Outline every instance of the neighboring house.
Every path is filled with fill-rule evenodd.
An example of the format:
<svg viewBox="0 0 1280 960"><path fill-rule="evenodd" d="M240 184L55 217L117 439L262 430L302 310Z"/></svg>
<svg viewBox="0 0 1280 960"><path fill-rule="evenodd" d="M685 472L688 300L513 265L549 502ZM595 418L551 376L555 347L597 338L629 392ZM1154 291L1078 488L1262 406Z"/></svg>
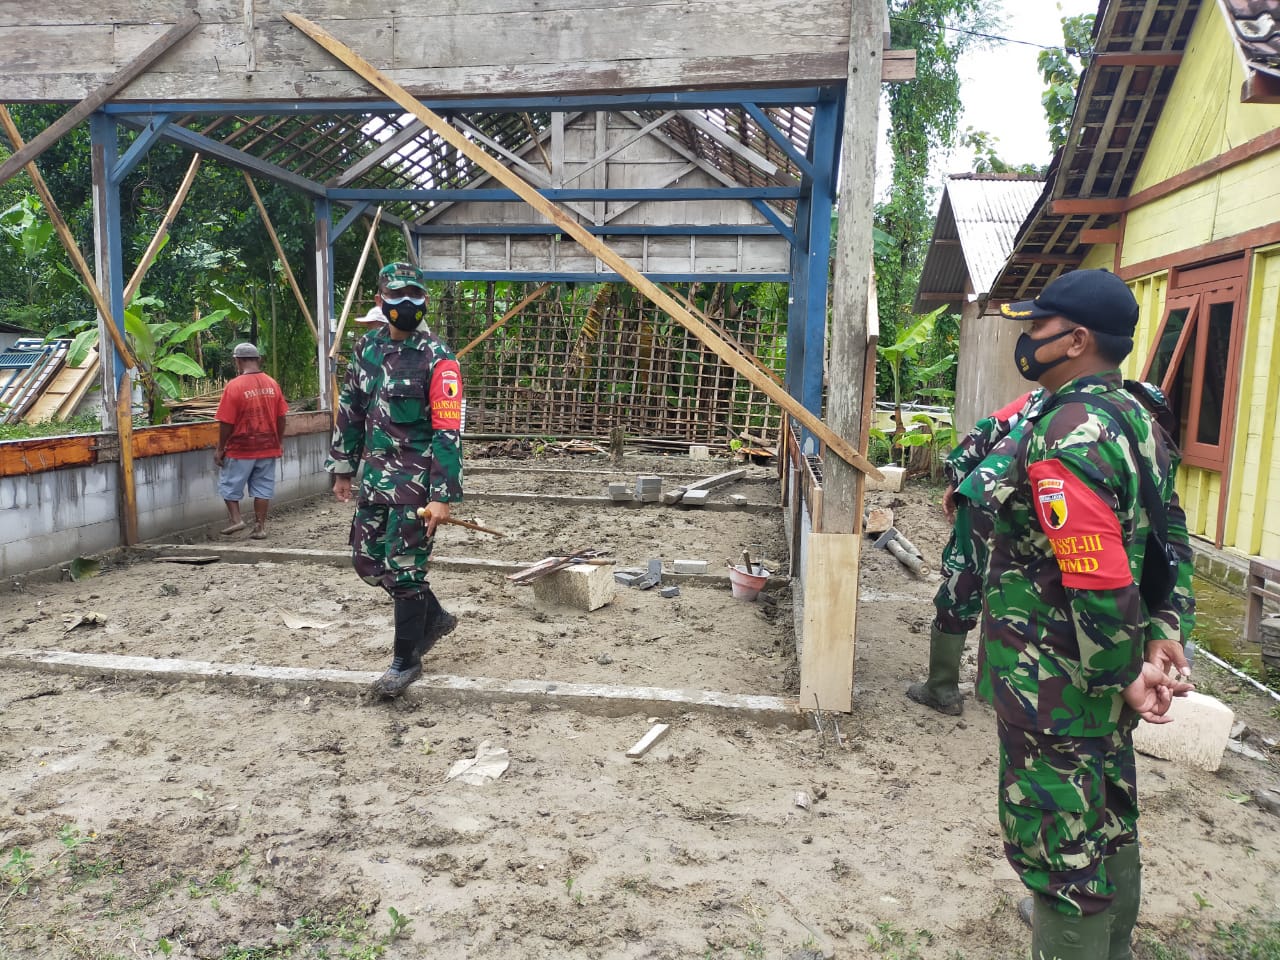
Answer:
<svg viewBox="0 0 1280 960"><path fill-rule="evenodd" d="M983 316L989 290L1013 248L1018 229L1041 196L1044 179L1013 174L965 173L948 176L914 304L916 314L925 314L943 305L960 316L960 341L955 404L955 420L958 433L967 433L977 420L1029 390L1013 364L1013 349L1018 333L1014 325Z"/></svg>
<svg viewBox="0 0 1280 960"><path fill-rule="evenodd" d="M36 332L4 321L0 321L0 352L7 350L15 344L19 339L37 336Z"/></svg>
<svg viewBox="0 0 1280 960"><path fill-rule="evenodd" d="M1098 14L1093 56L1083 76L1067 145L1057 157L1044 195L1019 232L1016 246L991 291L991 305L1036 295L1058 273L1079 267L1112 269L1132 286L1142 310L1127 374L1162 385L1180 419L1183 462L1177 485L1192 533L1237 554L1280 557L1280 114L1280 4L1272 0L1162 0L1158 3L1105 0Z"/></svg>

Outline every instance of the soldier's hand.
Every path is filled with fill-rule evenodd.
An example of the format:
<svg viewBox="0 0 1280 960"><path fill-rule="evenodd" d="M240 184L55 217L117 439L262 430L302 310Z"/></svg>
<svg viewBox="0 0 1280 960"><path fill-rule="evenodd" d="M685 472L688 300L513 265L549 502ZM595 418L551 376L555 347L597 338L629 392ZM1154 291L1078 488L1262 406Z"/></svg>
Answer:
<svg viewBox="0 0 1280 960"><path fill-rule="evenodd" d="M352 479L350 475L335 475L333 485L333 492L337 500L344 503L349 502L352 498Z"/></svg>
<svg viewBox="0 0 1280 960"><path fill-rule="evenodd" d="M946 518L948 522L954 524L956 515L955 488L954 484L948 484L943 494L942 505Z"/></svg>
<svg viewBox="0 0 1280 960"><path fill-rule="evenodd" d="M1170 668L1174 669L1179 677L1189 678L1191 671L1182 646L1178 641L1167 639L1149 641L1146 645L1145 660L1158 668L1164 676L1168 676Z"/></svg>
<svg viewBox="0 0 1280 960"><path fill-rule="evenodd" d="M448 519L450 515L450 508L448 503L432 501L424 508L418 509L418 515L425 523L428 538L434 536L438 525Z"/></svg>
<svg viewBox="0 0 1280 960"><path fill-rule="evenodd" d="M1190 683L1172 681L1154 664L1144 661L1139 677L1124 690L1122 695L1125 702L1144 719L1153 724L1166 723L1172 720L1167 714L1174 696L1182 696L1194 689Z"/></svg>

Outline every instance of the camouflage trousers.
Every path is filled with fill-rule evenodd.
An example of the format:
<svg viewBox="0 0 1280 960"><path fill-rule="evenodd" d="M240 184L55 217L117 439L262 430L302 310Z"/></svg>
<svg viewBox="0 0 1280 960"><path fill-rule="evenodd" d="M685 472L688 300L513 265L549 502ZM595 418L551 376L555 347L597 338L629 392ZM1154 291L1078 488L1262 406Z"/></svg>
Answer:
<svg viewBox="0 0 1280 960"><path fill-rule="evenodd" d="M1092 915L1108 909L1116 889L1104 869L1104 859L1123 847L1137 842L1137 805L1136 764L1130 723L1107 736L1086 738L1058 737L1014 727L997 718L1000 780L999 813L1006 857L1029 889L1050 899L1058 910L1069 915Z"/></svg>
<svg viewBox="0 0 1280 960"><path fill-rule="evenodd" d="M966 634L976 626L981 615L983 602L983 585L988 559L988 543L993 525L989 514L958 501L952 533L943 551L941 565L942 583L933 601L936 609L935 626L942 632L952 634Z"/></svg>
<svg viewBox="0 0 1280 960"><path fill-rule="evenodd" d="M358 576L368 584L381 587L397 599L429 596L427 568L434 541L426 536L426 524L416 516L417 506L359 503L353 517L349 542L353 552L353 566Z"/></svg>

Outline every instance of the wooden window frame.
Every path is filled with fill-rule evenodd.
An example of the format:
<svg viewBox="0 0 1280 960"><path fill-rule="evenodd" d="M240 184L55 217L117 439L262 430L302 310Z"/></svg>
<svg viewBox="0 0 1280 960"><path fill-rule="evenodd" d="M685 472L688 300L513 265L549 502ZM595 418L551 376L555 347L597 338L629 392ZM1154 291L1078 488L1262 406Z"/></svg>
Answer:
<svg viewBox="0 0 1280 960"><path fill-rule="evenodd" d="M1240 361L1243 347L1247 256L1205 265L1173 270L1167 291L1164 312L1143 369L1143 380L1148 378L1171 313L1186 307L1188 314L1160 387L1167 396L1189 348L1193 350L1192 371L1185 429L1181 444L1183 465L1224 473L1229 463L1234 438L1235 418L1238 398ZM1198 441L1208 343L1210 307L1224 303L1231 304L1232 314L1218 444L1209 444Z"/></svg>

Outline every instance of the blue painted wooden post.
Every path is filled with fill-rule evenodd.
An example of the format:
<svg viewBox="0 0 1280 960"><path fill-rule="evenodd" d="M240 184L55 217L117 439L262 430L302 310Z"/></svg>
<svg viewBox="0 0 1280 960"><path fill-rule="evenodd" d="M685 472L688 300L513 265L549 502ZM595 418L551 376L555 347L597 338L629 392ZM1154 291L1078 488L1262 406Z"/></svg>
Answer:
<svg viewBox="0 0 1280 960"><path fill-rule="evenodd" d="M90 118L93 182L95 201L94 237L97 280L113 316L100 319L99 350L104 359L104 369L111 368L111 390L104 393L104 403L114 410L116 388L126 368L104 325L113 322L124 336L124 279L119 187L115 172L119 157L116 121L98 110ZM110 365L105 362L108 348L113 361Z"/></svg>

